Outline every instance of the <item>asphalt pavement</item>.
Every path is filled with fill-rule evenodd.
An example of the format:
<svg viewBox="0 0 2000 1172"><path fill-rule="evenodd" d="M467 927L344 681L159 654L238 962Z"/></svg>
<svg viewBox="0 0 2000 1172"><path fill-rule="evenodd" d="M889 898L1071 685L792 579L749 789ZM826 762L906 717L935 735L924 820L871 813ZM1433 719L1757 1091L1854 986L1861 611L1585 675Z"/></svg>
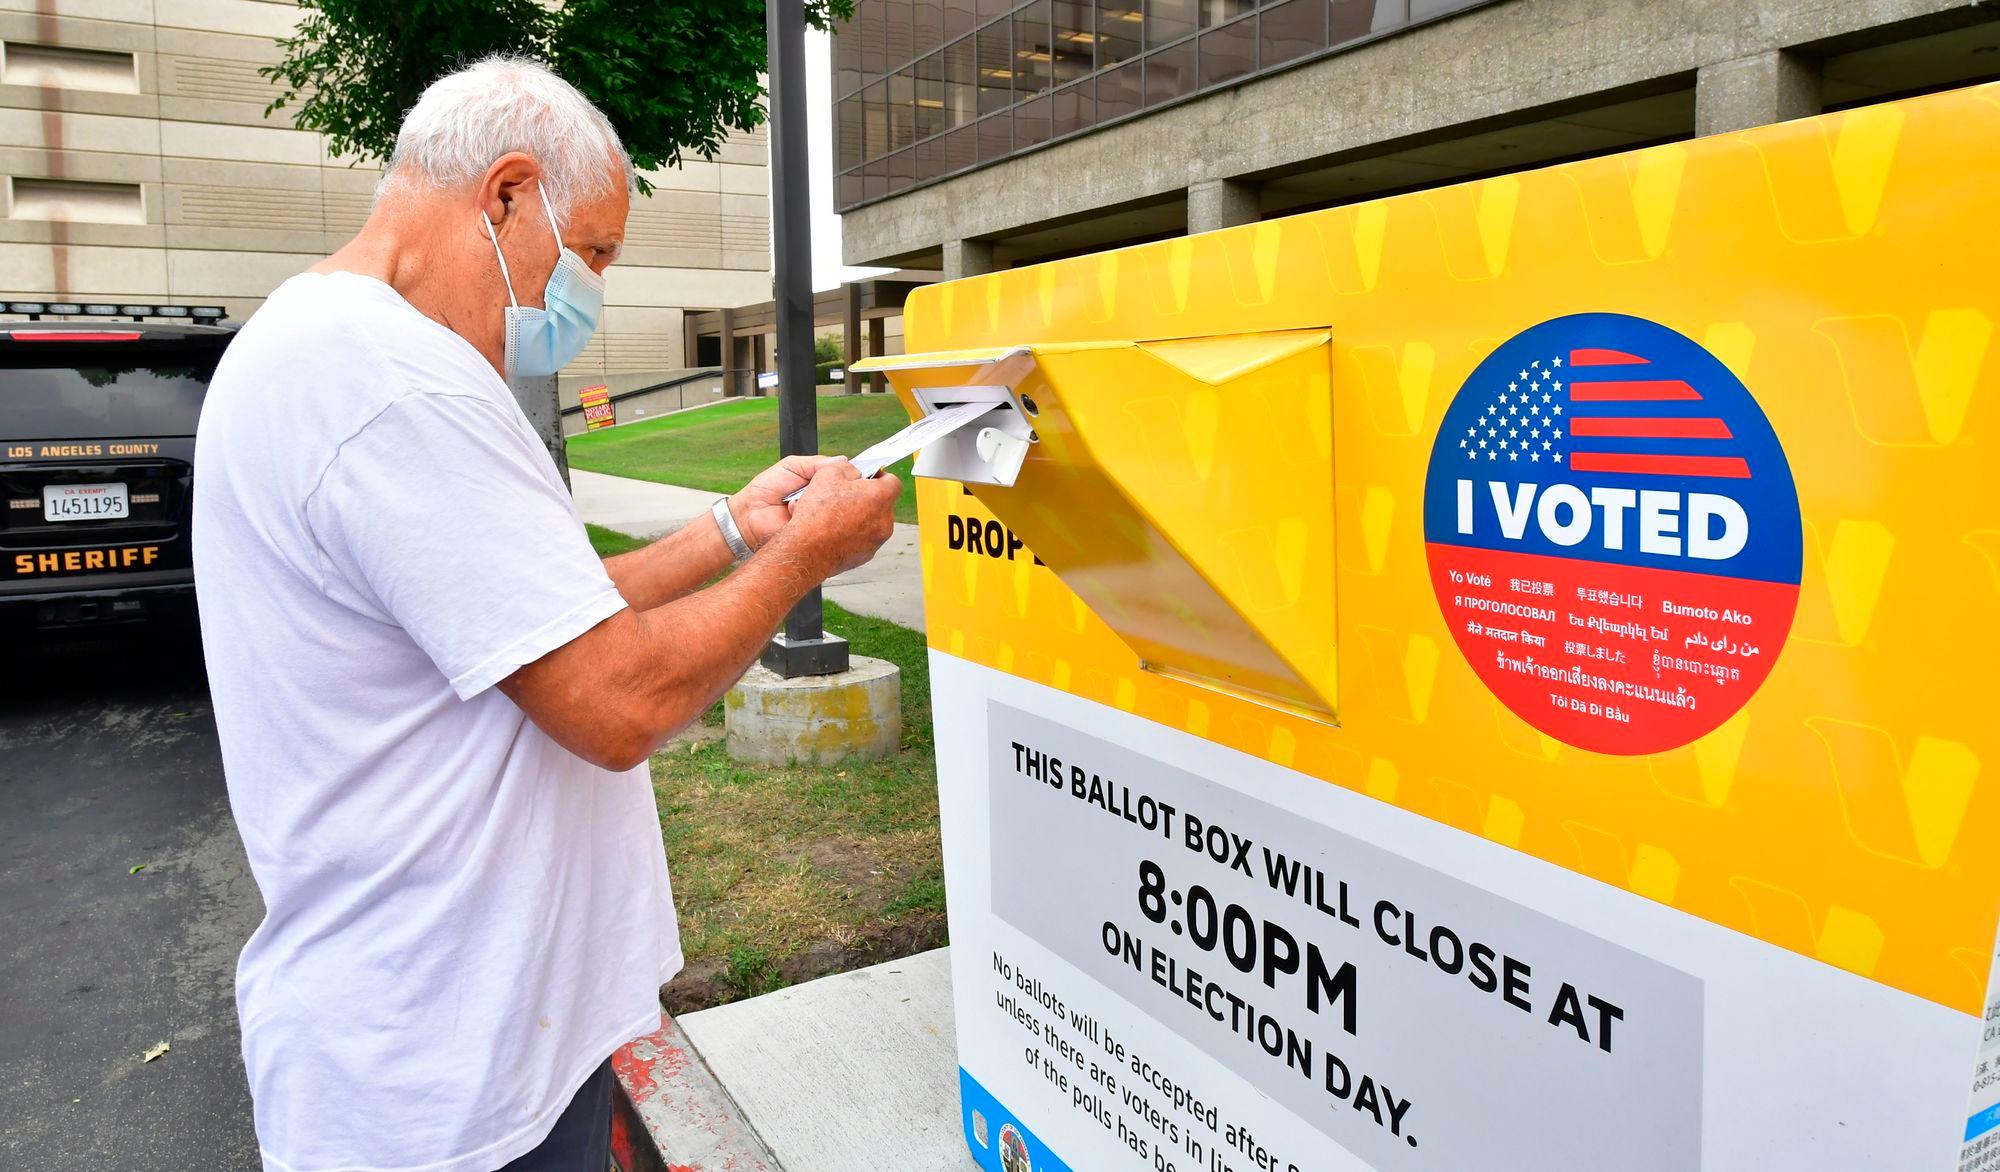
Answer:
<svg viewBox="0 0 2000 1172"><path fill-rule="evenodd" d="M232 996L235 956L263 913L228 807L198 642L190 619L80 640L0 634L0 890L0 1156L0 1167L25 1171L114 1168L248 1170L259 1168ZM142 1056L163 1041L171 1048L150 1063Z"/></svg>

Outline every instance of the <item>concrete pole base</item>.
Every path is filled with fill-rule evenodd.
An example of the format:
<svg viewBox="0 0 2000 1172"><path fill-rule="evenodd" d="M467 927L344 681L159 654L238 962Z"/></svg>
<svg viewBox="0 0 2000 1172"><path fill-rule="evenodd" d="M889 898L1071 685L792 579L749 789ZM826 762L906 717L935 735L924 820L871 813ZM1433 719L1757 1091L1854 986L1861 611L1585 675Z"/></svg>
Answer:
<svg viewBox="0 0 2000 1172"><path fill-rule="evenodd" d="M725 722L728 754L736 760L769 764L826 763L851 759L878 759L895 751L901 743L900 672L895 664L855 655L847 672L786 680L760 665L753 665L725 697Z"/></svg>

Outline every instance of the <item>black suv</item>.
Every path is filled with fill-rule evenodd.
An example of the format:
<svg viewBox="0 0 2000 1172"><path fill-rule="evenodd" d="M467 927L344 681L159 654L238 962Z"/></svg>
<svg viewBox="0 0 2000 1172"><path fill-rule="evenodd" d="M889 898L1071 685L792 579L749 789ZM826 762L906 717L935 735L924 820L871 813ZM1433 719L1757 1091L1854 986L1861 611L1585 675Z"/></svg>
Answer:
<svg viewBox="0 0 2000 1172"><path fill-rule="evenodd" d="M0 530L0 620L47 626L143 618L165 605L186 605L194 594L189 529L196 425L209 380L235 329L216 307L11 302L0 308Z"/></svg>

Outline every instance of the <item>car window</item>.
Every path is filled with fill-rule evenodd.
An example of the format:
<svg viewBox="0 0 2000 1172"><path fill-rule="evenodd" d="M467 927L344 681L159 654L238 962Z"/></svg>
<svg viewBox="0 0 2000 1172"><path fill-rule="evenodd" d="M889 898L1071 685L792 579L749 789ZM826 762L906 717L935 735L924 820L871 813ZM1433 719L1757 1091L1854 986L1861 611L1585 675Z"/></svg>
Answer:
<svg viewBox="0 0 2000 1172"><path fill-rule="evenodd" d="M219 348L146 347L144 351L118 352L112 344L21 354L19 344L0 357L0 439L45 439L194 434L206 388L220 354Z"/></svg>

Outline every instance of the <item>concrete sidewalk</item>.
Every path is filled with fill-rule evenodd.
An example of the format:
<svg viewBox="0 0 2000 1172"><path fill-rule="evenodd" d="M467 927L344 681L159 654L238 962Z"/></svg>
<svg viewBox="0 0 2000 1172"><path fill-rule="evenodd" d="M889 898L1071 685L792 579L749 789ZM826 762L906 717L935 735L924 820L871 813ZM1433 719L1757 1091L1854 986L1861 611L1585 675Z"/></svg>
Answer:
<svg viewBox="0 0 2000 1172"><path fill-rule="evenodd" d="M638 538L654 539L705 516L718 493L571 469L574 499L585 521ZM829 580L824 596L852 612L882 618L919 631L925 630L917 526L900 524L870 563Z"/></svg>
<svg viewBox="0 0 2000 1172"><path fill-rule="evenodd" d="M749 1172L976 1172L961 1126L948 949L939 949L664 1021L661 1032L630 1045L613 1060L636 1121L667 1168ZM627 1158L620 1168L646 1167Z"/></svg>

